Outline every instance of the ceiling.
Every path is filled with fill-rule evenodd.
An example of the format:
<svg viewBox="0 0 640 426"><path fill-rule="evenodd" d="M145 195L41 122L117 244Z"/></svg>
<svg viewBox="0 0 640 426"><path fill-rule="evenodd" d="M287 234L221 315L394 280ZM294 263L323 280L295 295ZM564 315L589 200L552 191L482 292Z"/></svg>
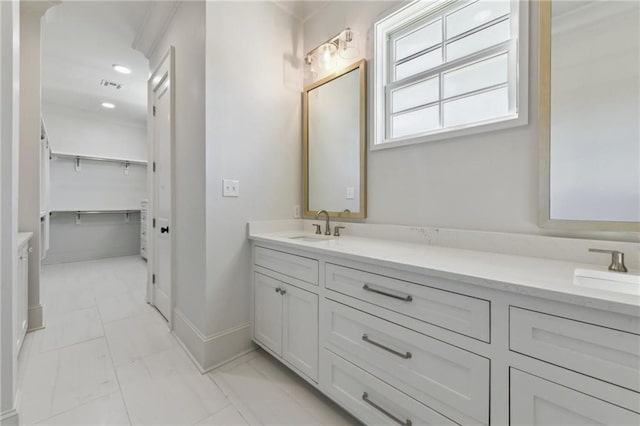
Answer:
<svg viewBox="0 0 640 426"><path fill-rule="evenodd" d="M287 12L303 21L308 19L321 9L327 5L330 1L304 0L280 0L276 1L274 0L275 3Z"/></svg>
<svg viewBox="0 0 640 426"><path fill-rule="evenodd" d="M43 20L42 31L42 101L46 104L58 104L100 114L108 118L142 125L146 122L147 106L146 81L149 75L149 64L143 54L130 48L140 28L144 26L154 2L142 1L66 1L47 12ZM113 69L112 64L121 64L130 68L133 72L128 75L119 74ZM103 87L100 83L103 79L122 84L121 89ZM117 106L110 110L101 107L101 102L111 102Z"/></svg>
<svg viewBox="0 0 640 426"><path fill-rule="evenodd" d="M147 26L153 27L153 18L164 14L158 12L165 9L166 0L150 1L110 1L90 0L86 1L66 1L48 10L43 20L42 31L42 100L44 104L57 104L99 114L111 119L143 125L147 117L146 81L149 75L148 61L142 53L132 48L133 43L144 51L142 40ZM329 3L329 1L279 0L273 2L292 15L303 21L309 18ZM129 75L118 74L113 68L112 64L123 64L134 71ZM105 87L100 84L103 79L121 84L121 88ZM116 107L110 110L102 107L102 102L112 102Z"/></svg>

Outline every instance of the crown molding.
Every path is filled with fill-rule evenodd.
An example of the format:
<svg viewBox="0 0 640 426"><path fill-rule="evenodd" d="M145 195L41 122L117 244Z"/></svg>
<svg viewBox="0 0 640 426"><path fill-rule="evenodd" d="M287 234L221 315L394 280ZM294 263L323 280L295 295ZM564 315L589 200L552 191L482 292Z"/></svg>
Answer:
<svg viewBox="0 0 640 426"><path fill-rule="evenodd" d="M150 58L157 46L160 40L173 18L181 1L163 1L159 2L153 2L148 11L144 21L138 30L132 44L132 48L141 52L145 57Z"/></svg>

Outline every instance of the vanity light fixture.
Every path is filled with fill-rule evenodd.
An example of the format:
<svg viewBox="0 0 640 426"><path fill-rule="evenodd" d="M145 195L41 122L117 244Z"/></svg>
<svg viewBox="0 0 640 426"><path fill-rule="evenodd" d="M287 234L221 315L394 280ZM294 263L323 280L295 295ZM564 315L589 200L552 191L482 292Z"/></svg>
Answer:
<svg viewBox="0 0 640 426"><path fill-rule="evenodd" d="M115 104L108 102L104 102L101 104L103 108L109 109L113 109L115 108Z"/></svg>
<svg viewBox="0 0 640 426"><path fill-rule="evenodd" d="M304 61L305 66L304 69L305 74L305 78L311 80L315 80L317 76L317 64L314 56L309 54L305 56Z"/></svg>
<svg viewBox="0 0 640 426"><path fill-rule="evenodd" d="M338 47L340 56L345 59L352 59L356 57L359 53L357 36L357 32L348 27L342 31L339 37L339 45Z"/></svg>
<svg viewBox="0 0 640 426"><path fill-rule="evenodd" d="M129 68L123 65L117 64L113 64L112 66L115 71L122 74L131 74L132 72L133 71Z"/></svg>
<svg viewBox="0 0 640 426"><path fill-rule="evenodd" d="M337 55L345 59L352 59L357 57L359 53L357 35L359 34L348 27L338 34L311 50L307 53L304 60L307 70L312 76L316 74L316 65L327 71L333 69L337 64Z"/></svg>

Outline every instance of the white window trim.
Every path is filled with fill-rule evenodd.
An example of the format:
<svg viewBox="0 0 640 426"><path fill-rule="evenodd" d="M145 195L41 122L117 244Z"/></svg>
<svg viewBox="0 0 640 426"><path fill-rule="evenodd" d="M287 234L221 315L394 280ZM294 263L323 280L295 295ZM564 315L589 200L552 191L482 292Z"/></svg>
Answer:
<svg viewBox="0 0 640 426"><path fill-rule="evenodd" d="M529 92L529 0L510 0L517 9L518 21L512 20L513 30L518 34L515 58L513 60L519 61L517 69L516 84L518 92L517 107L517 112L513 115L486 121L480 124L476 123L446 128L423 135L413 135L402 138L387 139L385 132L387 122L385 89L387 85L389 68L387 60L389 56L387 39L389 34L398 28L398 26L414 17L445 7L457 0L417 0L396 11L374 24L374 56L373 79L374 83L373 92L373 132L374 136L370 141L370 151L379 150L466 136L511 128L528 124Z"/></svg>

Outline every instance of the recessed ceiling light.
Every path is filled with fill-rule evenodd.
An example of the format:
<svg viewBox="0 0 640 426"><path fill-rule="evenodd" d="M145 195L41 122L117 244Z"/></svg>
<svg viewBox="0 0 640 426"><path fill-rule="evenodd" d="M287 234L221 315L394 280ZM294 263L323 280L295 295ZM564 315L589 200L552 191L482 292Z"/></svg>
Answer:
<svg viewBox="0 0 640 426"><path fill-rule="evenodd" d="M115 105L112 103L108 102L104 102L101 104L103 108L111 109L115 108Z"/></svg>
<svg viewBox="0 0 640 426"><path fill-rule="evenodd" d="M113 67L116 72L123 74L131 74L132 70L129 68L123 65L115 64L113 64Z"/></svg>

